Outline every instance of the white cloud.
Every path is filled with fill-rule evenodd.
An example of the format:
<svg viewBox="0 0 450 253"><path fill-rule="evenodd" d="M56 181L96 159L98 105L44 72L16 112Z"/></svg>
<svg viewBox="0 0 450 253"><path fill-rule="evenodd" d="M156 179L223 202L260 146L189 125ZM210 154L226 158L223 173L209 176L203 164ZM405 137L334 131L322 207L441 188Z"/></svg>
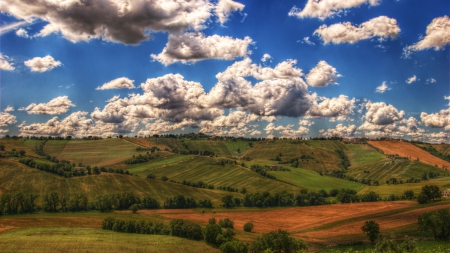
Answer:
<svg viewBox="0 0 450 253"><path fill-rule="evenodd" d="M417 79L416 75L415 75L411 77L406 80L406 83L410 84L419 80L420 79Z"/></svg>
<svg viewBox="0 0 450 253"><path fill-rule="evenodd" d="M446 130L450 130L450 108L439 111L438 113L434 113L428 114L424 112L423 111L420 115L421 121L423 122L425 126L428 126L434 128L443 128Z"/></svg>
<svg viewBox="0 0 450 253"><path fill-rule="evenodd" d="M322 20L326 19L326 18L335 16L340 14L346 9L357 7L363 4L367 4L373 6L378 5L381 0L323 0L319 1L315 0L308 0L308 1L302 11L294 6L289 13L289 16L296 16L300 18L318 18Z"/></svg>
<svg viewBox="0 0 450 253"><path fill-rule="evenodd" d="M376 37L381 41L385 40L390 37L394 39L397 37L400 32L400 28L399 28L396 20L385 16L379 16L363 23L357 27L352 25L350 22L339 23L328 26L324 25L321 26L313 33L318 35L323 40L325 44L332 43L336 44L345 43L354 43L359 41Z"/></svg>
<svg viewBox="0 0 450 253"><path fill-rule="evenodd" d="M237 39L227 36L221 36L217 35L207 36L199 32L188 32L186 33L182 33L170 34L168 42L161 53L157 55L153 54L151 56L154 60L158 61L165 65L169 65L176 62L188 63L206 59L216 59L231 60L238 57L245 57L249 53L248 46L252 43L252 39L248 37L241 39Z"/></svg>
<svg viewBox="0 0 450 253"><path fill-rule="evenodd" d="M337 79L343 75L339 74L338 74L337 70L326 62L327 61L320 61L313 69L312 68L306 77L306 79L307 83L311 86L319 87L323 87L328 85L329 84L338 84Z"/></svg>
<svg viewBox="0 0 450 253"><path fill-rule="evenodd" d="M319 134L322 136L327 137L349 137L354 135L357 129L358 128L354 125L352 125L344 126L343 124L339 124L333 129L327 129L326 131L323 129L319 130Z"/></svg>
<svg viewBox="0 0 450 253"><path fill-rule="evenodd" d="M312 46L316 45L315 44L314 42L310 41L310 37L304 37L302 41L301 42L302 44L306 44Z"/></svg>
<svg viewBox="0 0 450 253"><path fill-rule="evenodd" d="M32 22L24 21L19 21L6 25L4 25L0 27L0 35L2 35L14 30L18 28L26 26L30 24ZM0 1L0 11L2 11L2 4Z"/></svg>
<svg viewBox="0 0 450 253"><path fill-rule="evenodd" d="M69 100L67 96L60 96L51 100L47 103L38 103L40 104L33 103L28 106L25 108L19 108L19 110L23 111L27 111L28 114L48 114L52 115L57 114L61 114L66 113L69 109L70 107L74 107L75 105Z"/></svg>
<svg viewBox="0 0 450 253"><path fill-rule="evenodd" d="M119 89L132 89L136 88L134 85L134 80L131 80L125 77L120 77L109 82L105 83L101 86L97 87L96 90Z"/></svg>
<svg viewBox="0 0 450 253"><path fill-rule="evenodd" d="M417 43L407 47L404 50L404 56L407 57L414 51L419 51L428 49L433 48L436 50L438 50L444 47L450 43L450 16L444 16L442 17L438 17L432 20L432 21L427 27L426 31L426 35Z"/></svg>
<svg viewBox="0 0 450 253"><path fill-rule="evenodd" d="M399 111L392 105L387 105L383 102L377 102L375 103L368 101L365 106L367 112L364 117L366 121L365 123L371 124L377 126L384 126L392 124L403 119L405 114L404 110Z"/></svg>
<svg viewBox="0 0 450 253"><path fill-rule="evenodd" d="M426 84L436 83L436 79L432 78L428 78L426 81Z"/></svg>
<svg viewBox="0 0 450 253"><path fill-rule="evenodd" d="M304 126L310 126L314 125L314 122L307 120L303 119L299 121L299 125Z"/></svg>
<svg viewBox="0 0 450 253"><path fill-rule="evenodd" d="M353 113L355 106L356 98L350 99L346 95L341 95L336 98L331 98L319 97L315 92L311 97L313 102L310 109L306 112L306 117L313 118L318 118L329 117L332 121L337 120L347 120L349 116ZM317 101L321 101L320 103Z"/></svg>
<svg viewBox="0 0 450 253"><path fill-rule="evenodd" d="M14 107L10 106L7 106L4 110L4 112L9 112L14 111Z"/></svg>
<svg viewBox="0 0 450 253"><path fill-rule="evenodd" d="M219 0L215 8L216 17L217 16L220 23L223 24L228 20L228 17L232 11L242 11L244 8L246 6L238 2L235 2L231 0Z"/></svg>
<svg viewBox="0 0 450 253"><path fill-rule="evenodd" d="M27 31L25 29L21 28L16 31L16 35L20 37L28 38L31 36L29 36Z"/></svg>
<svg viewBox="0 0 450 253"><path fill-rule="evenodd" d="M44 57L36 57L31 59L24 62L25 65L30 68L31 71L36 72L45 72L53 69L54 68L62 65L60 61L57 61L51 56L48 55Z"/></svg>
<svg viewBox="0 0 450 253"><path fill-rule="evenodd" d="M40 31L39 36L46 36L52 33L61 33L63 37L73 42L86 41L93 39L101 39L107 41L119 42L127 44L137 44L150 38L150 33L159 31L178 32L189 29L200 30L205 28L204 24L210 17L214 6L207 0L156 0L152 1L140 0L129 1L121 0L84 0L52 1L4 0L0 2L0 11L13 15L17 19L29 20L35 18L49 23Z"/></svg>
<svg viewBox="0 0 450 253"><path fill-rule="evenodd" d="M11 114L6 109L2 112L0 112L0 127L4 127L15 123L17 122L16 118L17 117Z"/></svg>
<svg viewBox="0 0 450 253"><path fill-rule="evenodd" d="M379 93L383 93L388 90L391 90L391 88L387 86L386 82L384 81L380 86L376 87L376 88L375 92Z"/></svg>
<svg viewBox="0 0 450 253"><path fill-rule="evenodd" d="M15 70L15 68L11 62L9 62L10 58L7 56L0 53L0 70L6 70L10 71Z"/></svg>
<svg viewBox="0 0 450 253"><path fill-rule="evenodd" d="M191 120L186 120L186 119L179 123L172 123L159 119L151 123L146 124L144 129L140 130L137 135L148 135L161 134L169 132L186 127L190 126L191 127L197 128L198 127L196 122Z"/></svg>
<svg viewBox="0 0 450 253"><path fill-rule="evenodd" d="M445 101L446 100L449 100L448 105L450 108L450 96L444 96Z"/></svg>
<svg viewBox="0 0 450 253"><path fill-rule="evenodd" d="M268 54L266 52L266 55L265 53L261 59L261 62L266 63L267 61L271 61L272 57Z"/></svg>

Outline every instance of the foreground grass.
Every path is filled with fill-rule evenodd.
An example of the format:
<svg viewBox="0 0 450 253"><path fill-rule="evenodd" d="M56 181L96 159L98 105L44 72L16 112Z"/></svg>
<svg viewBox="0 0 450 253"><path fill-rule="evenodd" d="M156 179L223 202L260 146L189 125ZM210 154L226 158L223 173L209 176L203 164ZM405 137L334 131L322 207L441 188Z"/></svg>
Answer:
<svg viewBox="0 0 450 253"><path fill-rule="evenodd" d="M44 227L42 228L31 228L7 231L0 234L0 238L1 242L0 247L0 252L202 252L209 253L220 252L219 250L207 245L204 241L194 241L171 236L155 235L146 235L121 233L92 228L62 227Z"/></svg>
<svg viewBox="0 0 450 253"><path fill-rule="evenodd" d="M416 252L427 253L450 253L450 242L442 241L427 241L420 240L416 242ZM339 253L356 252L365 253L363 252L372 253L377 252L374 245L370 244L360 244L355 245L348 245L331 247L318 251L321 253Z"/></svg>

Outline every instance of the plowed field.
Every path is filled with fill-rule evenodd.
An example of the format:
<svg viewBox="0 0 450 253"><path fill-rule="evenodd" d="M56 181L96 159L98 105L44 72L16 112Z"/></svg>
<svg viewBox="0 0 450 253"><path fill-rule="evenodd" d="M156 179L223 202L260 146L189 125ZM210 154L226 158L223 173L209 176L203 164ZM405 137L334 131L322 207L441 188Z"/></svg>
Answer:
<svg viewBox="0 0 450 253"><path fill-rule="evenodd" d="M450 163L432 155L429 153L410 143L401 141L369 141L368 143L382 150L386 154L397 154L404 157L410 157L411 160L415 160L419 159L420 162L426 163L432 165L438 165L440 169L443 166L450 167Z"/></svg>

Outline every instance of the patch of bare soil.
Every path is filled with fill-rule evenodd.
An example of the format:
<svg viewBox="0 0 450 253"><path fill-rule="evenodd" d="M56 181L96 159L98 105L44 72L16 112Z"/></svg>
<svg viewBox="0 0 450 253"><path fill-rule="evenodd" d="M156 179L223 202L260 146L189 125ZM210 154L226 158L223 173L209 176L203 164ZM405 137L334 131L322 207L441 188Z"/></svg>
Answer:
<svg viewBox="0 0 450 253"><path fill-rule="evenodd" d="M439 158L434 156L418 147L410 143L402 141L369 141L368 143L382 150L386 154L397 154L403 157L410 157L410 160L415 160L419 159L419 161L424 163L429 164L434 166L437 165L441 168L445 165L448 169L450 167L450 163Z"/></svg>

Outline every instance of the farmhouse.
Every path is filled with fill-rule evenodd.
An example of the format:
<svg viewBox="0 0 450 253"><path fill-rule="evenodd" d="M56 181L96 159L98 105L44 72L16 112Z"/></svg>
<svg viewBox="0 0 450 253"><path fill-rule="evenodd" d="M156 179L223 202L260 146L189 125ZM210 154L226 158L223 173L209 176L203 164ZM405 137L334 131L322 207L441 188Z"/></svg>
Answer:
<svg viewBox="0 0 450 253"><path fill-rule="evenodd" d="M442 191L442 196L445 197L450 198L450 189L447 189Z"/></svg>

